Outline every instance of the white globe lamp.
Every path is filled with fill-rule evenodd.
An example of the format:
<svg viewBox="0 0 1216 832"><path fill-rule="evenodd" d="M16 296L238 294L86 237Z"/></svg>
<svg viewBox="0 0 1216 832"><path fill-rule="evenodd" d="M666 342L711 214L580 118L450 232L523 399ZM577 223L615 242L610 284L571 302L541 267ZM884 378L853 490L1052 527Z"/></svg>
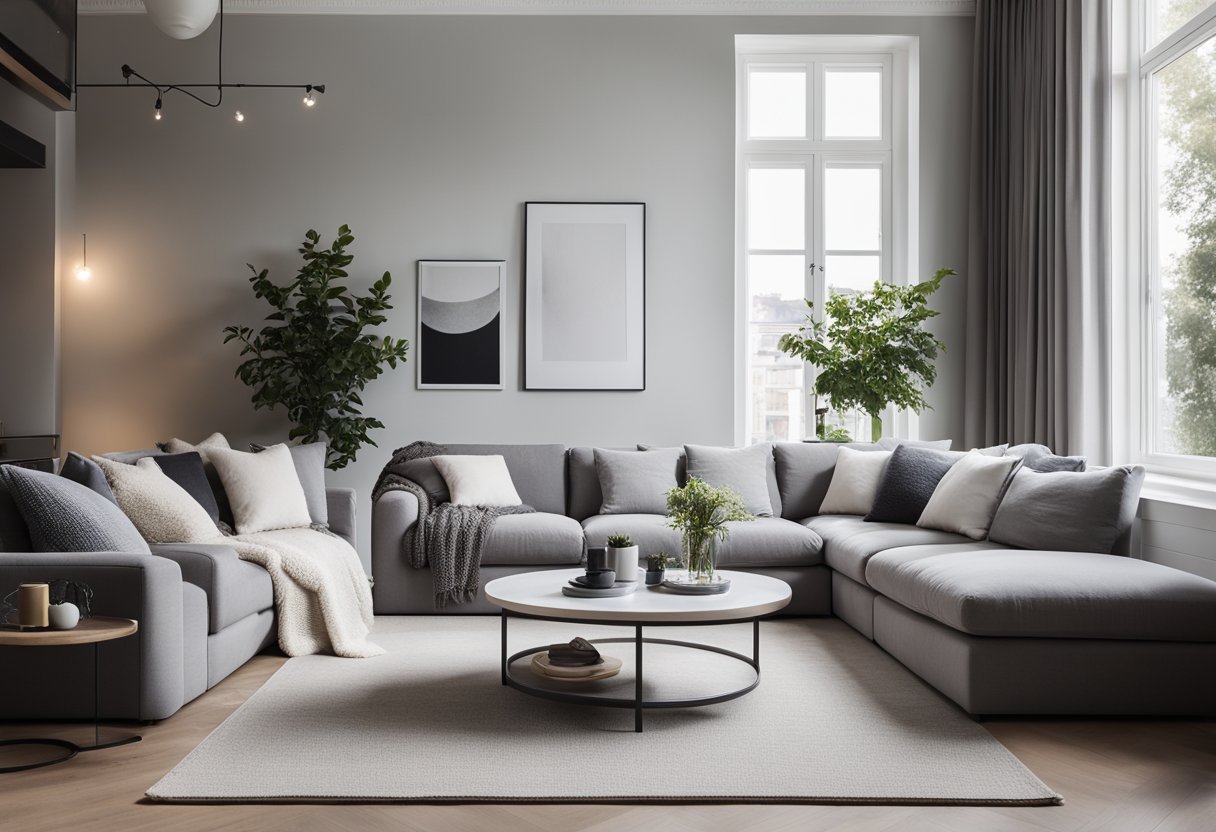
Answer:
<svg viewBox="0 0 1216 832"><path fill-rule="evenodd" d="M145 7L154 25L164 33L176 39L191 39L203 33L210 26L218 12L220 0L144 0Z"/></svg>

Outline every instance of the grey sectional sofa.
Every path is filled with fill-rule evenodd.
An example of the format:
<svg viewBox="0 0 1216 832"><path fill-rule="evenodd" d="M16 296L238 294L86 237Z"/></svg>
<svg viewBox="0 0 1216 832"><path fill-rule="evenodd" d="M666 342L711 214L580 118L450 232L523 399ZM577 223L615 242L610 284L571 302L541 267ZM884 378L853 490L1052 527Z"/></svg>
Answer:
<svg viewBox="0 0 1216 832"><path fill-rule="evenodd" d="M867 522L860 516L816 515L834 471L838 445L779 443L775 445L769 485L779 516L734 525L718 556L722 568L759 571L787 580L794 592L787 615L837 615L972 714L1107 714L1208 715L1216 713L1216 582L1126 556L1131 527L1124 529L1116 554L1021 550L941 531L900 524ZM659 515L599 515L601 496L592 450L554 445L448 445L450 454L503 454L521 498L540 513L500 518L483 553L482 582L514 572L574 567L580 563L584 543L603 546L608 533L629 533L645 553L679 550L679 537ZM403 560L401 540L419 513L414 496L394 490L376 500L372 518L373 595L377 614L433 614L430 570L413 570ZM481 597L449 612L484 613L498 611Z"/></svg>
<svg viewBox="0 0 1216 832"><path fill-rule="evenodd" d="M258 565L240 560L232 549L221 545L154 545L152 556L110 552L44 553L25 551L10 541L19 541L25 526L9 499L0 496L0 588L22 583L67 579L88 583L94 590L93 613L139 620L138 634L99 645L101 683L99 705L102 718L147 721L164 719L215 685L275 640L273 594L269 575ZM0 647L0 678L14 679L12 669L20 667L22 683L0 685L0 716L11 719L73 719L93 716L93 657L90 645L48 648ZM352 489L327 488L330 529L355 545L355 493Z"/></svg>

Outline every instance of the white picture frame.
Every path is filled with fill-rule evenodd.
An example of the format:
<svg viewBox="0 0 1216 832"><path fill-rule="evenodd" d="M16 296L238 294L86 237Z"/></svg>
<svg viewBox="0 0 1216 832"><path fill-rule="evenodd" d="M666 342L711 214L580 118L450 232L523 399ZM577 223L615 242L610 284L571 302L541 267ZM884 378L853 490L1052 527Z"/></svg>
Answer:
<svg viewBox="0 0 1216 832"><path fill-rule="evenodd" d="M417 389L504 390L505 322L505 260L419 260L417 264L417 323L414 350Z"/></svg>

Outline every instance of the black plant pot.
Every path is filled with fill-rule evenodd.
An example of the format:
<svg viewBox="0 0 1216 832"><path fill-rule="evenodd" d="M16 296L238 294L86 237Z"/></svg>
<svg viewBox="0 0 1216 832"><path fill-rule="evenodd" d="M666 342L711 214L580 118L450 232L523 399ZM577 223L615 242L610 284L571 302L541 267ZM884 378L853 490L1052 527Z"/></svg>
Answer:
<svg viewBox="0 0 1216 832"><path fill-rule="evenodd" d="M647 570L645 580L646 585L656 585L661 584L664 580L665 570Z"/></svg>

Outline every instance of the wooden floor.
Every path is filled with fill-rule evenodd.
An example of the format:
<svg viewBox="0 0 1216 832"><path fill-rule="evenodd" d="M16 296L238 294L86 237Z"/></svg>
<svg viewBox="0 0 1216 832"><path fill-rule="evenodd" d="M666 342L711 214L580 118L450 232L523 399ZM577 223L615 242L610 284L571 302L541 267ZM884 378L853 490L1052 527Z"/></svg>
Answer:
<svg viewBox="0 0 1216 832"><path fill-rule="evenodd" d="M121 830L125 832L187 830L443 830L447 832L509 832L513 830L647 830L678 832L698 830L878 832L885 829L906 832L1208 832L1216 829L1216 721L1002 720L984 724L1043 780L1066 798L1065 806L1040 808L870 807L761 805L699 806L508 805L435 806L413 805L184 806L141 803L142 794L260 686L285 660L261 655L210 692L161 724L142 727L143 743L86 753L62 765L0 776L0 828L6 832ZM0 737L50 733L47 725L0 724ZM70 725L79 737L92 730ZM592 776L591 772L571 772L572 777Z"/></svg>

